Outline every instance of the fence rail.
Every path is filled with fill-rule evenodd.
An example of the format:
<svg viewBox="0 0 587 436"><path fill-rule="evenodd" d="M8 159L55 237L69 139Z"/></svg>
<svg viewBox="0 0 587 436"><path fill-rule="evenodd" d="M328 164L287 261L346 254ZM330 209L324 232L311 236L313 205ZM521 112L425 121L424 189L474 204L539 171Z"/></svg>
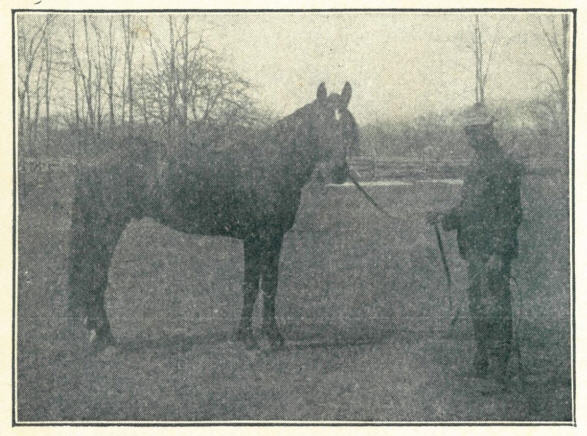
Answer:
<svg viewBox="0 0 587 436"><path fill-rule="evenodd" d="M377 180L389 178L408 178L431 177L459 178L463 176L466 168L470 164L470 159L444 159L422 158L402 158L388 159L374 158L370 156L357 156L348 160L351 168L358 173L360 178L366 180ZM567 159L537 159L527 158L522 161L527 175L542 175L558 173L566 171L568 167Z"/></svg>
<svg viewBox="0 0 587 436"><path fill-rule="evenodd" d="M466 159L450 159L404 158L385 159L368 156L356 156L349 159L349 164L362 180L378 180L394 178L425 178L429 177L458 178L462 177L466 168L470 161ZM59 175L71 174L76 163L75 159L67 158L36 158L28 157L19 160L19 184L24 195L36 187L50 182ZM564 172L568 169L568 162L562 159L526 159L524 163L527 175L545 175Z"/></svg>

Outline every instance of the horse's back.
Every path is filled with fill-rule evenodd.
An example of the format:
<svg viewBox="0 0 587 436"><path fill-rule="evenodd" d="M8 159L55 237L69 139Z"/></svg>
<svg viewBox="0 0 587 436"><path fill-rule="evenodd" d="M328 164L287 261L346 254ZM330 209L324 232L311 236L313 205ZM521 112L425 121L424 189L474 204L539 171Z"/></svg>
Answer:
<svg viewBox="0 0 587 436"><path fill-rule="evenodd" d="M96 225L101 221L117 221L148 216L174 228L188 233L217 234L240 237L270 223L282 228L289 228L293 223L299 202L299 194L291 189L283 175L283 164L278 132L268 129L262 132L250 131L219 143L201 141L195 144L184 144L163 159L159 143L130 138L118 143L119 147L110 150L98 159L87 158L79 163L76 179L76 195L74 207Z"/></svg>

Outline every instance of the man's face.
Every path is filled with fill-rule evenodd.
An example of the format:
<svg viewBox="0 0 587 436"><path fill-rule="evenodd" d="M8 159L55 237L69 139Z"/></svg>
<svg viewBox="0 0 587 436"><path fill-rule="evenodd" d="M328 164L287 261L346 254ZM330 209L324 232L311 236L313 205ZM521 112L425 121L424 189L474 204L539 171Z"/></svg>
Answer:
<svg viewBox="0 0 587 436"><path fill-rule="evenodd" d="M477 151L481 149L487 141L491 139L493 135L493 129L491 123L486 125L479 125L469 126L465 127L465 133L468 139L469 145Z"/></svg>

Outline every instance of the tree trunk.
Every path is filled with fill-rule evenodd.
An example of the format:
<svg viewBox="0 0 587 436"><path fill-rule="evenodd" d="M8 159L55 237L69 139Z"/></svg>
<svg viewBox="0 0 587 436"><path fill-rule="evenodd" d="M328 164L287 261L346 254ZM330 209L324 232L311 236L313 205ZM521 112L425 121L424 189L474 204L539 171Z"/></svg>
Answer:
<svg viewBox="0 0 587 436"><path fill-rule="evenodd" d="M108 96L109 109L110 127L110 132L112 136L114 133L115 123L114 100L114 76L116 64L116 54L114 49L113 30L114 17L110 17L109 26L109 52L107 58L107 68Z"/></svg>
<svg viewBox="0 0 587 436"><path fill-rule="evenodd" d="M71 52L73 68L74 95L75 119L74 124L76 133L79 131L80 118L79 97L79 90L78 75L79 75L77 62L76 43L75 33L76 31L75 21L75 17L72 18L71 41Z"/></svg>
<svg viewBox="0 0 587 436"><path fill-rule="evenodd" d="M182 107L181 122L182 130L185 130L187 126L188 102L188 91L190 80L188 72L189 56L189 15L186 14L184 21L184 36L182 46L183 50L183 74L181 86L182 86L181 93L182 103Z"/></svg>
<svg viewBox="0 0 587 436"><path fill-rule="evenodd" d="M45 111L46 118L45 122L46 132L46 149L49 150L50 146L50 94L52 58L50 39L48 34L45 41L46 52L45 65Z"/></svg>
<svg viewBox="0 0 587 436"><path fill-rule="evenodd" d="M95 127L95 115L93 101L92 78L92 61L90 53L89 38L87 22L87 16L85 14L83 18L85 37L86 48L87 62L87 78L83 80L84 82L84 88L86 96L88 117L89 117L89 124L92 131Z"/></svg>
<svg viewBox="0 0 587 436"><path fill-rule="evenodd" d="M122 18L125 50L125 61L127 85L128 107L128 128L129 134L133 135L134 125L134 115L133 111L134 103L132 73L132 63L134 51L134 36L133 21L131 16L129 15Z"/></svg>
<svg viewBox="0 0 587 436"><path fill-rule="evenodd" d="M560 98L561 100L562 116L564 139L566 145L569 141L569 71L570 70L568 57L569 51L569 16L565 14L562 17L562 23L561 64L561 93Z"/></svg>
<svg viewBox="0 0 587 436"><path fill-rule="evenodd" d="M483 43L481 31L480 26L479 15L475 15L474 38L474 49L476 69L476 103L480 103L483 104L485 100L485 96L484 93L485 89L483 69Z"/></svg>
<svg viewBox="0 0 587 436"><path fill-rule="evenodd" d="M170 46L169 51L169 60L170 64L169 66L168 89L168 115L169 141L168 139L170 150L167 151L172 153L175 149L176 141L176 133L175 129L176 117L176 74L175 56L176 58L175 49L175 41L174 24L172 16L168 15L169 25L169 42Z"/></svg>

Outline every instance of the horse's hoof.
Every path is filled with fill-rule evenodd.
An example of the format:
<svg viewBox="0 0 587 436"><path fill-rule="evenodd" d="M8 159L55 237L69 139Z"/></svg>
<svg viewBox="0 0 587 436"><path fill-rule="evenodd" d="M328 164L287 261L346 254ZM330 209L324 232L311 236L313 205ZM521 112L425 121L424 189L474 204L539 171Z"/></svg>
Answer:
<svg viewBox="0 0 587 436"><path fill-rule="evenodd" d="M251 330L252 329L246 329L240 328L235 332L234 339L240 342L244 345L246 349L250 350L258 348L258 344Z"/></svg>
<svg viewBox="0 0 587 436"><path fill-rule="evenodd" d="M258 348L258 344L256 340L253 336L249 336L251 337L244 338L242 341L244 345L247 350L253 350Z"/></svg>
<svg viewBox="0 0 587 436"><path fill-rule="evenodd" d="M98 355L100 359L104 360L108 361L107 360L111 359L115 356L117 352L117 348L113 345L108 345L101 351L100 351Z"/></svg>
<svg viewBox="0 0 587 436"><path fill-rule="evenodd" d="M113 336L110 332L100 332L95 329L91 329L89 335L89 339L91 351L93 355L101 354L106 351L111 350L115 347L116 341Z"/></svg>
<svg viewBox="0 0 587 436"><path fill-rule="evenodd" d="M281 340L277 340L273 341L270 342L270 349L273 351L282 351L287 349L286 343L284 339L282 337Z"/></svg>
<svg viewBox="0 0 587 436"><path fill-rule="evenodd" d="M264 331L265 336L266 336L270 346L271 350L277 351L285 349L285 340L278 329L272 328Z"/></svg>

